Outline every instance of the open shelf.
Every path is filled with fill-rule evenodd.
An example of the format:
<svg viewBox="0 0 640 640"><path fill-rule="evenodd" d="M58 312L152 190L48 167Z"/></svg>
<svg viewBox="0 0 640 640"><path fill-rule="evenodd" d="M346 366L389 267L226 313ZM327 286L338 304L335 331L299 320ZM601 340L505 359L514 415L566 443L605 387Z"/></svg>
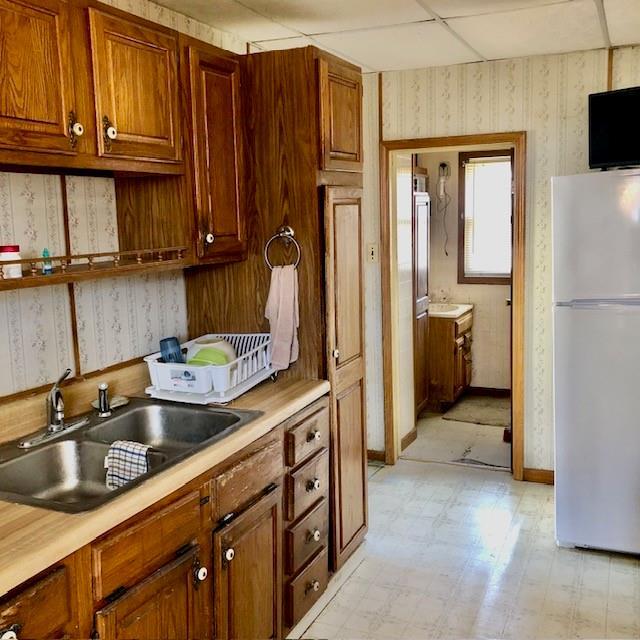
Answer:
<svg viewBox="0 0 640 640"><path fill-rule="evenodd" d="M12 261L0 262L0 291L14 290L74 282L129 275L142 272L155 272L182 269L192 264L187 246L165 248L72 255L31 258ZM20 264L23 272L22 278L5 278L6 266ZM54 272L48 274L41 273L44 260L51 263Z"/></svg>

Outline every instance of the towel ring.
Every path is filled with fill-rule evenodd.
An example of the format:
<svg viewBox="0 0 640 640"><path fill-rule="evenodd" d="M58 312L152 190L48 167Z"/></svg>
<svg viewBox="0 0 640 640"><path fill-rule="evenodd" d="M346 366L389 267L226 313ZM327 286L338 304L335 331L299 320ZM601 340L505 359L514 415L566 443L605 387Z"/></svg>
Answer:
<svg viewBox="0 0 640 640"><path fill-rule="evenodd" d="M293 243L297 251L297 258L293 267L297 268L301 260L301 248L299 243L294 236L294 231L288 224L280 227L277 231L266 243L264 249L264 261L271 271L275 266L270 262L268 253L270 247L274 240L280 239L287 244Z"/></svg>

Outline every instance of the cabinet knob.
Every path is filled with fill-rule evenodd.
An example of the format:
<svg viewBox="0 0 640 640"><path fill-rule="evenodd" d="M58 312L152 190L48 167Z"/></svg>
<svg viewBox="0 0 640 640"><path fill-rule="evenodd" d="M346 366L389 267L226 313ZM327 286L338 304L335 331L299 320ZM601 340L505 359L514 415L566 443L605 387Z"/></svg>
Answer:
<svg viewBox="0 0 640 640"><path fill-rule="evenodd" d="M307 492L310 492L319 490L321 486L321 482L318 478L314 478L314 479L308 481L306 485L306 488Z"/></svg>
<svg viewBox="0 0 640 640"><path fill-rule="evenodd" d="M332 355L334 359L338 359L340 357L340 353L338 349L333 349L332 354Z"/></svg>
<svg viewBox="0 0 640 640"><path fill-rule="evenodd" d="M307 440L309 442L315 441L319 441L321 438L321 433L318 429L311 431L308 433Z"/></svg>
<svg viewBox="0 0 640 640"><path fill-rule="evenodd" d="M313 580L309 583L308 583L306 591L308 592L312 591L317 593L320 589L320 582L317 580Z"/></svg>
<svg viewBox="0 0 640 640"><path fill-rule="evenodd" d="M205 243L209 245L213 244L215 239L215 237L213 233L207 233L205 236Z"/></svg>
<svg viewBox="0 0 640 640"><path fill-rule="evenodd" d="M233 560L235 556L235 552L233 548L229 548L225 550L224 555L224 559L228 562L232 561Z"/></svg>
<svg viewBox="0 0 640 640"><path fill-rule="evenodd" d="M18 640L18 633L21 627L21 624L12 624L12 625L3 629L0 629L0 640Z"/></svg>
<svg viewBox="0 0 640 640"><path fill-rule="evenodd" d="M206 580L208 576L208 571L206 567L202 566L196 570L195 575L196 579L200 582L202 582Z"/></svg>
<svg viewBox="0 0 640 640"><path fill-rule="evenodd" d="M316 528L315 530L309 531L307 542L319 542L321 538L321 534L320 530Z"/></svg>
<svg viewBox="0 0 640 640"><path fill-rule="evenodd" d="M76 115L74 111L70 111L68 119L68 130L69 142L72 149L76 149L78 138L82 137L84 133L84 126L77 119Z"/></svg>
<svg viewBox="0 0 640 640"><path fill-rule="evenodd" d="M103 116L103 138L105 145L106 150L109 151L111 150L111 143L117 138L118 134L116 127L113 125L107 116Z"/></svg>

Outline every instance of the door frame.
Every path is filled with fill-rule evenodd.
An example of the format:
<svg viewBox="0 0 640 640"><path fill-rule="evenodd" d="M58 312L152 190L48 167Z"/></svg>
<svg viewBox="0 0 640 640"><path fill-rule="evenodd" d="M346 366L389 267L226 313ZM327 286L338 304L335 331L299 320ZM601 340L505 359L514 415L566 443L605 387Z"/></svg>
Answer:
<svg viewBox="0 0 640 640"><path fill-rule="evenodd" d="M389 178L390 156L393 151L413 151L436 148L501 144L512 145L514 150L514 186L513 235L511 331L512 355L512 468L514 480L522 480L524 476L524 356L525 306L525 219L526 197L526 131L380 141L380 203L382 310L382 343L385 439L385 464L394 464L399 456L398 435L394 404L394 380L398 374L394 371L394 338L393 317L394 307L392 293L393 280L392 219Z"/></svg>

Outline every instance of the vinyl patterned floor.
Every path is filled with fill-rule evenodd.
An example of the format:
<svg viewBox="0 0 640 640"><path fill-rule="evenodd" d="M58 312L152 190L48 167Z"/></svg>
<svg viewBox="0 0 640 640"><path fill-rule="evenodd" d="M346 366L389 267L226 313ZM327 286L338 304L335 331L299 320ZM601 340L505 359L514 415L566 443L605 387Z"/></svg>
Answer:
<svg viewBox="0 0 640 640"><path fill-rule="evenodd" d="M459 466L401 460L395 466L373 469L369 480L370 530L365 543L331 584L328 590L290 637L355 639L506 638L512 639L619 638L640 638L640 560L620 555L557 548L554 541L553 490L550 486L512 481L510 474Z"/></svg>

